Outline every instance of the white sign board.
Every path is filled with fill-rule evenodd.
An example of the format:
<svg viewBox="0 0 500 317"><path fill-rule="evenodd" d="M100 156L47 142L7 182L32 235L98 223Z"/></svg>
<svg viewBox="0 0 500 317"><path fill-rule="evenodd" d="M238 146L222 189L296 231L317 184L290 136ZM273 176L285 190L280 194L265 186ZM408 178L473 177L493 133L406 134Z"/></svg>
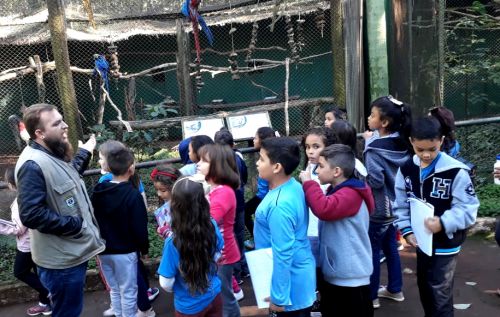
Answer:
<svg viewBox="0 0 500 317"><path fill-rule="evenodd" d="M183 139L194 136L199 135L207 135L213 139L216 132L220 130L224 125L223 118L215 118L211 119L190 120L182 121Z"/></svg>
<svg viewBox="0 0 500 317"><path fill-rule="evenodd" d="M236 140L253 138L255 135L258 128L263 127L270 127L270 121L268 112L261 112L263 113L246 114L248 115L231 116L227 117L227 121L228 127L232 134L234 139Z"/></svg>
<svg viewBox="0 0 500 317"><path fill-rule="evenodd" d="M272 248L267 248L248 252L245 253L245 255L250 273L250 275L257 304L259 309L265 308L269 308L269 302L264 301L265 298L270 297L273 266Z"/></svg>

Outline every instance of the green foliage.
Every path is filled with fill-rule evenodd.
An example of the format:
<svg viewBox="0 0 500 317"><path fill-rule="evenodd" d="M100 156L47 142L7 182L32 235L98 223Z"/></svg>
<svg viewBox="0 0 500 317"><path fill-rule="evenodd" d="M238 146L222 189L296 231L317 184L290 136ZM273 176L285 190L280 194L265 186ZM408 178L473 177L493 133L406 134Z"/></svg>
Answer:
<svg viewBox="0 0 500 317"><path fill-rule="evenodd" d="M489 184L477 188L477 194L480 201L480 205L479 209L478 216L483 217L493 217L500 216L500 186L493 184Z"/></svg>

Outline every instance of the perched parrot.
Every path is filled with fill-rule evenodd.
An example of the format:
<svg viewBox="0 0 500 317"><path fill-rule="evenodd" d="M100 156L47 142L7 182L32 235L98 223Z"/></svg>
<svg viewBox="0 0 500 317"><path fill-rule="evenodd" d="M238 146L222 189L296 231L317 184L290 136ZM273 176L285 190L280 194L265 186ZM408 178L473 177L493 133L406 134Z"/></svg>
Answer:
<svg viewBox="0 0 500 317"><path fill-rule="evenodd" d="M198 12L198 8L201 0L186 0L182 7L181 12L184 16L188 17L192 24L196 50L197 54L197 60L198 64L201 60L200 58L201 50L199 38L199 33L198 22L202 28L206 36L208 41L211 46L213 45L213 35L210 29L204 20Z"/></svg>
<svg viewBox="0 0 500 317"><path fill-rule="evenodd" d="M103 80L104 81L106 90L109 92L109 82L108 78L109 68L110 70L109 64L106 59L104 55L100 55L96 54L94 55L95 65L95 66L93 75L96 76L98 72L100 76Z"/></svg>

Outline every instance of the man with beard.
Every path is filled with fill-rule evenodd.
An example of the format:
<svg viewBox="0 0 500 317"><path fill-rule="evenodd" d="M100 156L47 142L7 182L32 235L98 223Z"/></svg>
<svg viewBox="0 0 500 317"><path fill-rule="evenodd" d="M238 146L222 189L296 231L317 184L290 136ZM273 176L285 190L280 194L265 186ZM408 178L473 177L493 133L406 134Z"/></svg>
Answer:
<svg viewBox="0 0 500 317"><path fill-rule="evenodd" d="M33 260L37 266L38 274L43 285L49 290L52 303L52 316L79 317L83 307L83 291L88 260L104 250L105 246L98 229L90 200L85 185L80 176L87 167L95 145L94 137L80 147L71 162L72 148L68 140L68 127L54 105L36 104L29 107L24 113L23 120L30 137L29 145L23 151L16 165L15 173L18 186L18 200L21 222L31 230L31 245Z"/></svg>

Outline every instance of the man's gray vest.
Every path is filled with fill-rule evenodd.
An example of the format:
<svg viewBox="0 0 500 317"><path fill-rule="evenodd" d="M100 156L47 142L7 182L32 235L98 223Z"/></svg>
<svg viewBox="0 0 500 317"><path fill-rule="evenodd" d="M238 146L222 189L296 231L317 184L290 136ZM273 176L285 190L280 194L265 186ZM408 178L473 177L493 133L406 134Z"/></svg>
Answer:
<svg viewBox="0 0 500 317"><path fill-rule="evenodd" d="M44 176L46 187L46 203L49 208L62 216L79 216L83 218L82 228L80 232L73 236L59 236L40 232L36 230L30 230L31 249L33 261L39 266L50 269L61 269L73 267L83 263L101 252L105 249L105 244L100 235L96 220L93 213L93 208L84 183L80 176L71 163L67 163L48 154L43 151L27 146L21 154L15 168L16 182L30 182L30 179L17 179L19 169L26 161L31 160L38 164Z"/></svg>

